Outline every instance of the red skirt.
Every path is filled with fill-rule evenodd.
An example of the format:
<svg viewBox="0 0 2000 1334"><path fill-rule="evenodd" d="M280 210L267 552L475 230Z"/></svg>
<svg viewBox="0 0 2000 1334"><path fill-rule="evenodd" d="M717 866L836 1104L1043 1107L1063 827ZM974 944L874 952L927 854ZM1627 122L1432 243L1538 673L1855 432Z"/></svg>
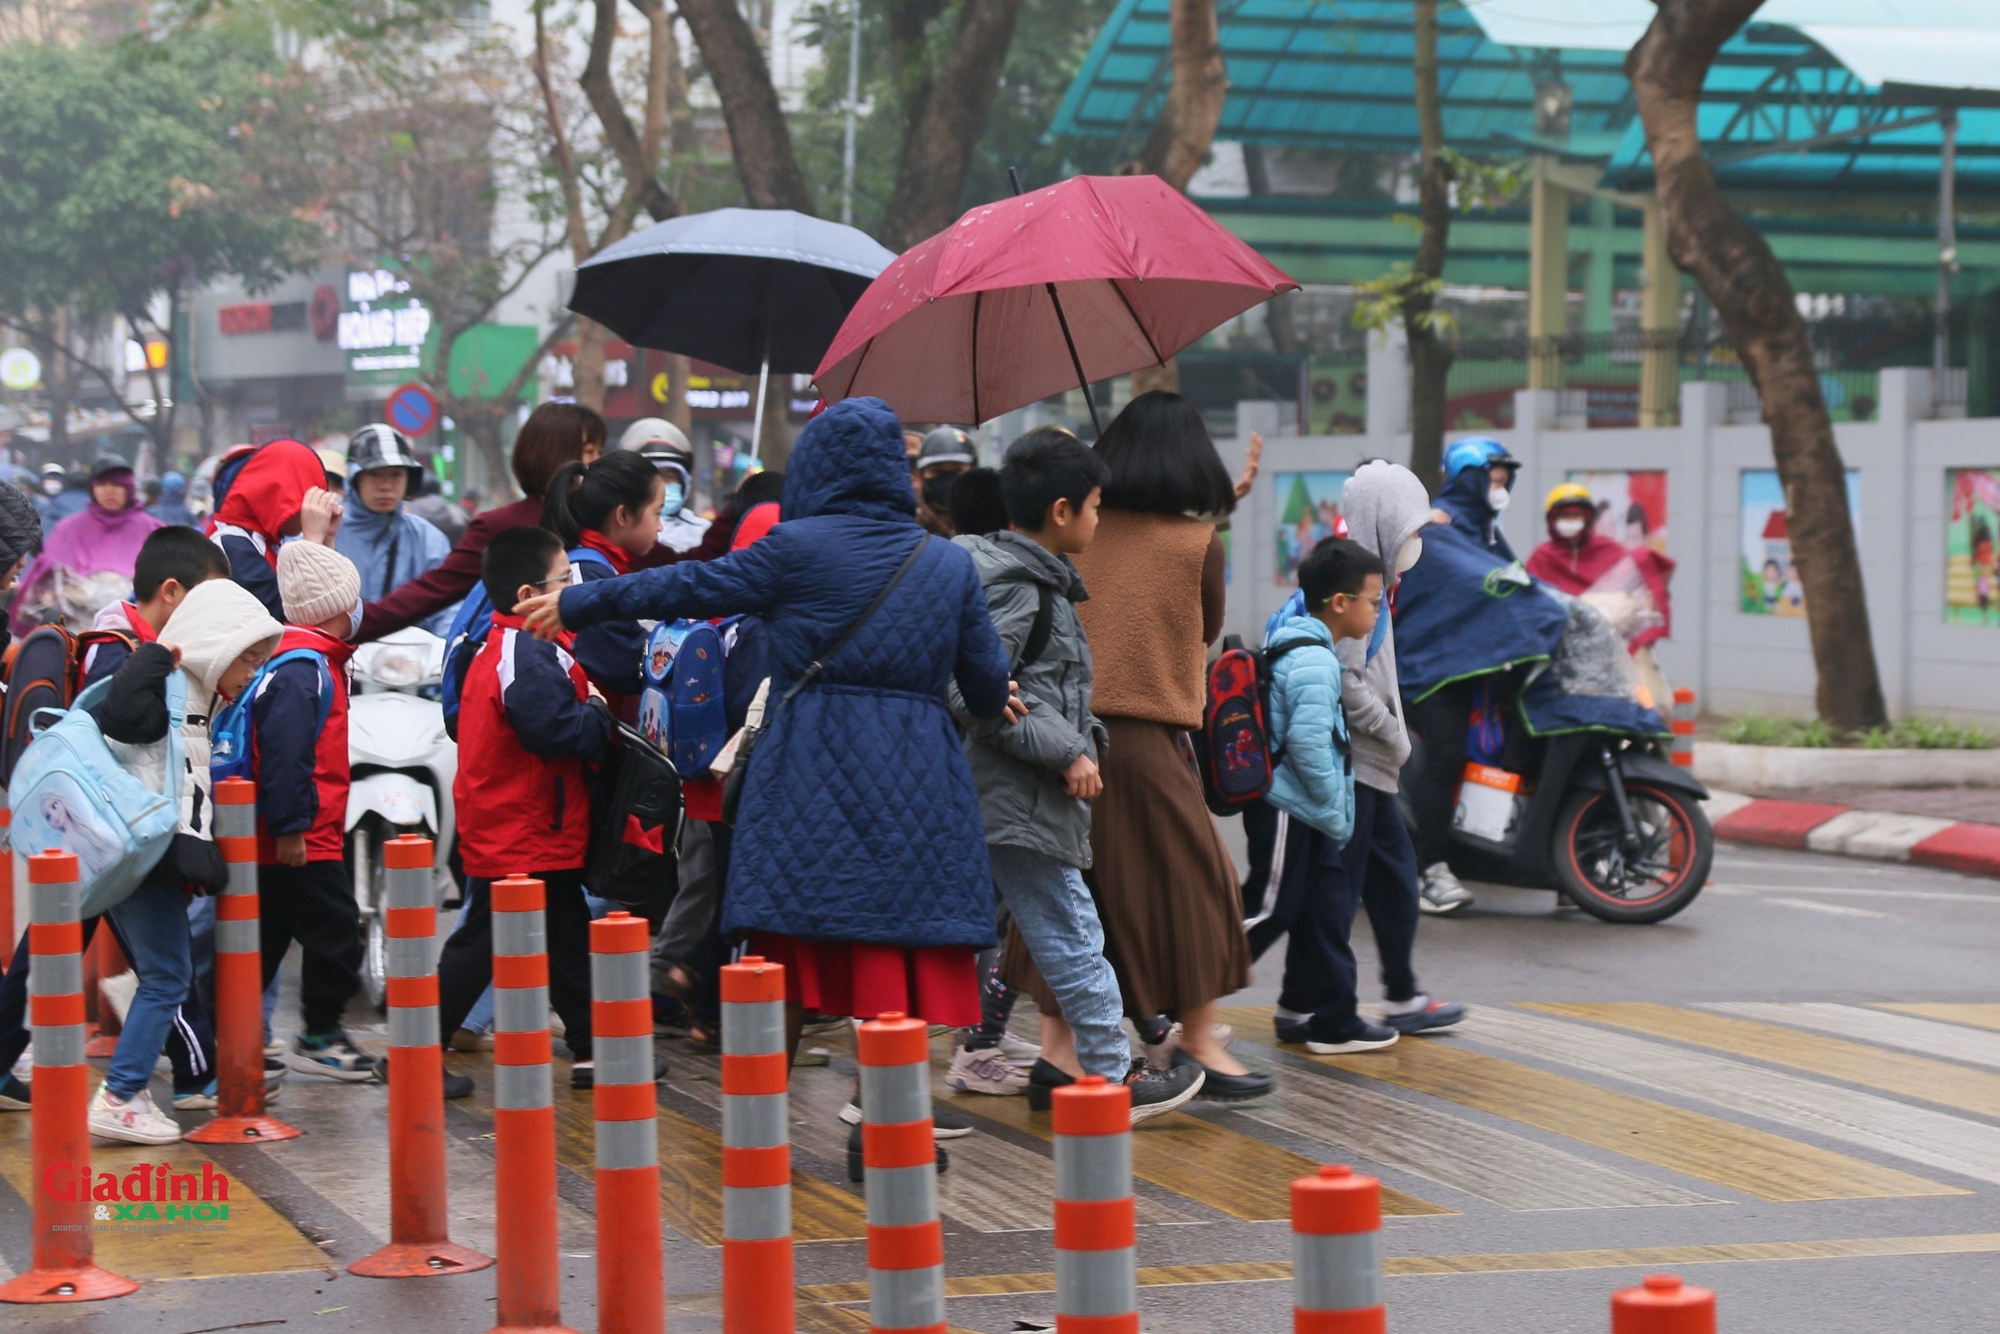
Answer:
<svg viewBox="0 0 2000 1334"><path fill-rule="evenodd" d="M886 1013L903 1013L934 1025L975 1026L981 1019L975 953L970 947L902 947L843 942L817 942L771 933L753 932L749 951L786 967L787 999L820 1013L871 1019Z"/></svg>

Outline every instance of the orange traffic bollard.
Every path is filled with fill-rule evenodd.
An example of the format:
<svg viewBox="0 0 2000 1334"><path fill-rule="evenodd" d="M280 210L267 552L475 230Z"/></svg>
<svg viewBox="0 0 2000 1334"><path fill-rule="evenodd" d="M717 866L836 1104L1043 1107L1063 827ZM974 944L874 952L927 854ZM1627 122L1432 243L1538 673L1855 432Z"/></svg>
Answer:
<svg viewBox="0 0 2000 1334"><path fill-rule="evenodd" d="M1671 722L1673 737L1671 756L1672 764L1683 767L1692 767L1695 761L1694 750L1696 726L1696 694L1692 689L1679 688L1674 690L1673 716Z"/></svg>
<svg viewBox="0 0 2000 1334"><path fill-rule="evenodd" d="M567 1331L560 1321L560 1274L557 1222L556 1141L551 1072L544 883L518 873L490 884L495 1012L494 1084L495 1197L506 1204L498 1213L496 1232L497 1330Z"/></svg>
<svg viewBox="0 0 2000 1334"><path fill-rule="evenodd" d="M360 1277L397 1278L470 1272L491 1266L492 1258L448 1240L448 1195L437 977L434 953L436 910L431 886L434 848L431 840L405 834L383 844L388 1033L395 1074L388 1088L391 1241L347 1267Z"/></svg>
<svg viewBox="0 0 2000 1334"><path fill-rule="evenodd" d="M723 1216L723 1327L727 1334L792 1334L796 1326L788 1104L788 1068L784 1015L785 976L783 967L755 955L720 969Z"/></svg>
<svg viewBox="0 0 2000 1334"><path fill-rule="evenodd" d="M664 1258L658 1164L657 1093L655 1082L648 926L645 919L616 910L590 924L596 1174L598 1334L659 1334L665 1327Z"/></svg>
<svg viewBox="0 0 2000 1334"><path fill-rule="evenodd" d="M87 1032L85 1055L89 1058L109 1058L115 1054L122 1023L103 995L102 983L129 970L130 966L111 930L95 932L84 953L84 990Z"/></svg>
<svg viewBox="0 0 2000 1334"><path fill-rule="evenodd" d="M214 838L228 868L228 887L216 900L215 949L215 1015L218 1116L184 1137L194 1143L260 1143L295 1138L302 1132L265 1113L262 956L258 891L255 784L233 777L214 784L213 799Z"/></svg>
<svg viewBox="0 0 2000 1334"><path fill-rule="evenodd" d="M1052 1092L1055 1176L1056 1334L1140 1334L1136 1284L1136 1217L1131 1168L1130 1090L1123 1084L1107 1083L1101 1076L1089 1075Z"/></svg>
<svg viewBox="0 0 2000 1334"><path fill-rule="evenodd" d="M1677 1275L1657 1274L1647 1276L1640 1287L1619 1290L1611 1298L1612 1334L1716 1334L1716 1295L1710 1290L1684 1285Z"/></svg>
<svg viewBox="0 0 2000 1334"><path fill-rule="evenodd" d="M77 860L73 853L51 850L27 858L30 889L30 1012L34 1044L32 1124L33 1267L0 1286L0 1302L35 1303L101 1300L135 1292L138 1283L95 1266L89 1220L91 1190L88 1069L84 1060L84 1024Z"/></svg>
<svg viewBox="0 0 2000 1334"><path fill-rule="evenodd" d="M862 1134L867 1214L867 1254L871 1334L945 1334L942 1230L938 1207L927 1024L892 1011L861 1025L857 1041L863 1112Z"/></svg>
<svg viewBox="0 0 2000 1334"><path fill-rule="evenodd" d="M1295 1334L1385 1334L1386 1312L1380 1296L1380 1187L1378 1179L1357 1174L1345 1165L1322 1165L1314 1176L1295 1179L1291 1185L1292 1209Z"/></svg>

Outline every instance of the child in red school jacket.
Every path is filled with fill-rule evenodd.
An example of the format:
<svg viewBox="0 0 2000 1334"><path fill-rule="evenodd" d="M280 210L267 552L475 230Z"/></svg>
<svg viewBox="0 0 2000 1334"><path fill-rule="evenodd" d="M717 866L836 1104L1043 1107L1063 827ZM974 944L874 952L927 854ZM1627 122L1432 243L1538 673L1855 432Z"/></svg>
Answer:
<svg viewBox="0 0 2000 1334"><path fill-rule="evenodd" d="M482 581L495 609L491 631L466 671L459 714L459 766L454 785L462 861L467 878L468 909L439 960L441 1042L456 1031L492 978L492 930L489 886L493 880L522 872L544 883L550 1003L563 1020L572 1057L572 1088L593 1088L588 907L582 885L592 816L587 766L606 757L616 743L615 724L600 692L590 684L565 639L545 644L523 630L514 609L518 601L568 585L571 565L560 540L545 528L517 527L496 534L482 557Z"/></svg>
<svg viewBox="0 0 2000 1334"><path fill-rule="evenodd" d="M264 985L268 986L295 940L304 952L299 999L303 1026L283 1059L291 1069L351 1083L370 1079L375 1059L354 1046L343 1028L342 1013L360 988L363 950L359 916L343 854L349 780L347 661L353 647L344 639L361 594L359 572L349 559L326 545L296 541L281 548L275 573L288 622L270 663L253 688L251 705L259 821L259 888Z"/></svg>

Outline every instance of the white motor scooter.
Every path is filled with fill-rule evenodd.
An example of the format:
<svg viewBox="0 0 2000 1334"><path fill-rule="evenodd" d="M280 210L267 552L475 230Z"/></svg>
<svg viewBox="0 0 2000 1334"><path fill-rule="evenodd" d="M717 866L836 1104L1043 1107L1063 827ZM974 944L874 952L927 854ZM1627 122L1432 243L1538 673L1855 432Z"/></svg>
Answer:
<svg viewBox="0 0 2000 1334"><path fill-rule="evenodd" d="M351 781L345 824L355 898L361 914L366 943L362 971L365 994L378 1009L386 1003L383 842L403 834L416 834L434 840L433 891L438 904L458 893L447 863L456 829L452 792L457 765L457 746L446 732L441 703L418 692L441 683L445 642L425 630L413 626L357 648L352 658L353 692L349 707Z"/></svg>

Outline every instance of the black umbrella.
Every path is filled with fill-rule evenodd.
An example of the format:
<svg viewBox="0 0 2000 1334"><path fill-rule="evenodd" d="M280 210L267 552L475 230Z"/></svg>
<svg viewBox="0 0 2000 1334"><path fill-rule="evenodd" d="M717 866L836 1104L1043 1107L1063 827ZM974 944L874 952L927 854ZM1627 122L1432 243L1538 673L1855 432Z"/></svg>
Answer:
<svg viewBox="0 0 2000 1334"><path fill-rule="evenodd" d="M896 255L857 229L790 211L729 208L662 221L607 248L579 266L569 308L602 324L632 344L685 355L759 376L753 439L754 457L769 373L813 373L857 299Z"/></svg>

